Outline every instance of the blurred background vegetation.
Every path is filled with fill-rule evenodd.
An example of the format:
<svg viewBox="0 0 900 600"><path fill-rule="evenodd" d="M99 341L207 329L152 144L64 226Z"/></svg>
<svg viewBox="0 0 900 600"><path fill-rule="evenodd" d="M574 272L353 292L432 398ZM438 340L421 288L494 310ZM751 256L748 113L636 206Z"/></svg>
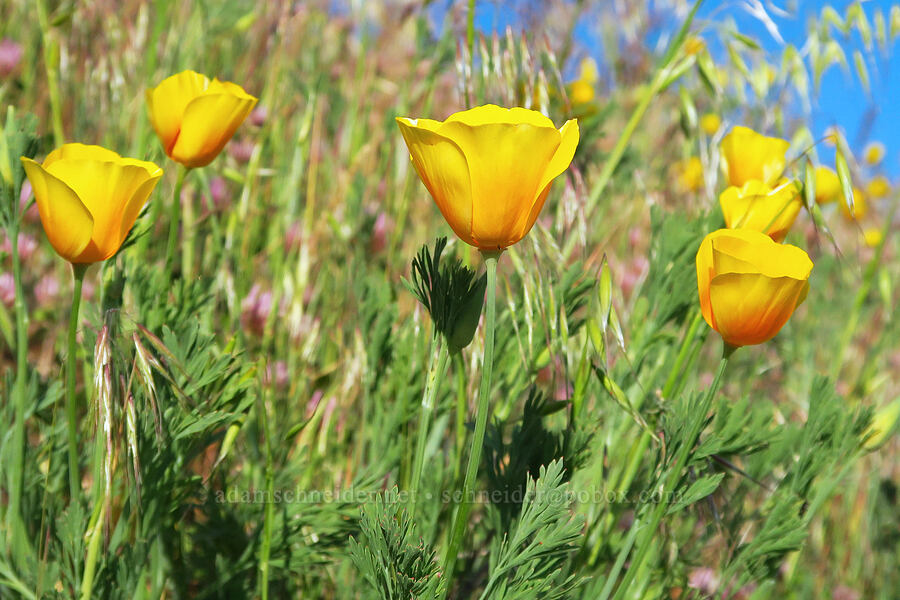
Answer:
<svg viewBox="0 0 900 600"><path fill-rule="evenodd" d="M834 140L824 139L810 119L822 74L845 67L860 98L871 84L870 60L887 60L900 29L900 7L877 3L823 5L807 23L802 46L764 42L740 29L749 19L733 2L699 14L682 40L676 36L692 5L681 0L616 2L582 0L515 3L515 27L469 32L467 2L254 2L4 1L0 6L0 90L3 113L36 114L41 157L63 140L97 144L160 164L167 172L150 202L170 203L176 169L165 157L146 116L144 90L183 68L238 82L261 102L217 161L191 174L180 199L194 224L192 279L167 286L158 269L167 223L138 219L134 244L87 276L80 334L84 372L79 374L86 504L66 504L61 373L71 276L45 240L33 203L25 212L19 241L28 311L29 397L22 508L28 540L9 537L0 559L0 596L71 597L79 586L96 477L95 449L115 474L95 590L98 597L256 597L265 584L274 597L388 597L369 574L410 539L442 549L451 505L435 500L420 507L413 536L379 530L379 514L403 523L389 497L375 502L371 494L407 485L431 337L430 318L403 284L417 249L450 232L410 165L395 116L442 118L459 109L487 102L540 109L558 124L579 117L582 138L571 169L557 183L533 232L501 260L493 413L481 487L510 493L559 457L568 469L554 484L553 470L540 482L582 492L613 491L621 501L574 501L558 509L583 520L574 538L562 539L546 580L560 585L535 597L601 597L633 522L696 392L710 385L720 347L698 319L693 258L703 234L721 225L718 143L732 125L744 125L792 141L790 174L802 181L811 164L834 166ZM815 264L808 300L774 341L735 355L705 450L689 468L709 488L665 522L647 567L623 597L895 598L900 585L899 445L895 436L860 446L869 416L894 405L898 399L897 257L893 171L864 140L837 136L867 214L847 219L836 206L807 206L787 241L807 249ZM456 486L480 369L480 335L452 364L439 394L423 488L435 498ZM529 597L515 570L503 571L503 536L522 523L521 500L481 504L451 597ZM0 394L8 399L15 372L14 293L8 239L0 250ZM269 490L359 492L299 502L262 503L254 493ZM95 436L101 390L112 398L111 437ZM446 250L479 269L477 253L456 240ZM751 1L753 27L767 27L768 4ZM514 9L499 3L476 3L476 15ZM13 406L4 401L1 422L13 423ZM4 433L1 458L8 462L12 443ZM374 552L370 557L349 542L351 536ZM435 576L422 558L420 578Z"/></svg>

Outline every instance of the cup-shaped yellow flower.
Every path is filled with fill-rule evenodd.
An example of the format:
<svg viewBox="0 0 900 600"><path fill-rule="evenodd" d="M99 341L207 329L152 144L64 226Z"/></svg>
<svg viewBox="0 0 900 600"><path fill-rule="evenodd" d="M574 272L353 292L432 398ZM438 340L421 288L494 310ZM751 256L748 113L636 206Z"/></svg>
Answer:
<svg viewBox="0 0 900 600"><path fill-rule="evenodd" d="M580 73L579 78L571 83L569 87L569 91L570 99L574 105L587 104L593 101L595 94L595 86L599 78L599 70L596 63L593 59L588 57L583 59L580 64Z"/></svg>
<svg viewBox="0 0 900 600"><path fill-rule="evenodd" d="M740 187L732 186L723 191L719 198L726 224L729 229L750 229L767 234L776 242L783 241L794 222L802 206L800 190L793 181L785 179L773 188L758 180L753 180Z"/></svg>
<svg viewBox="0 0 900 600"><path fill-rule="evenodd" d="M201 74L188 70L167 78L154 88L146 91L150 120L168 156L173 160L191 168L205 166L214 160L257 103L257 98L246 93L240 85L215 79L211 80Z"/></svg>
<svg viewBox="0 0 900 600"><path fill-rule="evenodd" d="M723 139L720 146L722 159L730 185L739 187L752 180L759 180L773 186L786 167L786 154L790 143L783 139L765 136L746 127L736 126Z"/></svg>
<svg viewBox="0 0 900 600"><path fill-rule="evenodd" d="M88 264L106 260L117 252L163 173L162 169L153 163L124 157L103 147L73 143L64 145L50 153L41 164L23 156L21 160L34 193L42 225L52 246L60 256L74 264Z"/></svg>
<svg viewBox="0 0 900 600"><path fill-rule="evenodd" d="M557 129L549 118L538 112L519 108L505 109L492 104L453 114L444 122L427 119L398 118L397 122L409 150L414 167L450 226L460 239L482 250L502 250L520 241L532 228L545 201L553 180L570 166L579 138L579 127L574 118Z"/></svg>
<svg viewBox="0 0 900 600"><path fill-rule="evenodd" d="M860 220L865 218L868 213L868 200L866 194L860 189L854 186L853 189L853 206L851 210L849 199L843 197L839 203L840 212L845 219L851 222Z"/></svg>
<svg viewBox="0 0 900 600"><path fill-rule="evenodd" d="M825 166L816 166L814 173L815 179L815 198L817 203L821 205L835 202L842 197L842 188L839 177L835 171Z"/></svg>
<svg viewBox="0 0 900 600"><path fill-rule="evenodd" d="M674 169L678 186L682 191L689 192L695 192L703 188L704 180L703 163L699 157L694 156L675 163Z"/></svg>
<svg viewBox="0 0 900 600"><path fill-rule="evenodd" d="M720 117L717 113L712 112L702 115L699 121L700 129L709 136L711 136L718 132L722 122Z"/></svg>
<svg viewBox="0 0 900 600"><path fill-rule="evenodd" d="M593 101L595 93L593 85L583 79L579 79L571 82L569 89L569 93L572 104L577 105L587 104Z"/></svg>
<svg viewBox="0 0 900 600"><path fill-rule="evenodd" d="M870 142L865 148L863 153L865 162L870 165L877 165L883 160L885 153L885 146L880 142Z"/></svg>
<svg viewBox="0 0 900 600"><path fill-rule="evenodd" d="M891 194L891 184L885 175L875 175L866 185L865 192L868 197L875 198L884 198Z"/></svg>
<svg viewBox="0 0 900 600"><path fill-rule="evenodd" d="M721 229L706 235L697 254L696 263L699 295L702 313L707 323L722 336L725 342L733 347L760 344L774 337L789 319L795 310L806 298L809 278L813 265L806 252L794 246L775 243L769 236L756 231L744 229Z"/></svg>
<svg viewBox="0 0 900 600"><path fill-rule="evenodd" d="M882 243L883 235L882 230L876 227L866 228L863 234L864 241L867 246L871 248L877 248Z"/></svg>

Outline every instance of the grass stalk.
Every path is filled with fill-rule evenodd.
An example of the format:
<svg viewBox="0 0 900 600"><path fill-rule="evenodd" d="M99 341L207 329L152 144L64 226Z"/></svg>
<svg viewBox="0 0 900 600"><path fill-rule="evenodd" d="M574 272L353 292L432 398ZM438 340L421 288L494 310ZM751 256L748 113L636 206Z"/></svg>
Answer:
<svg viewBox="0 0 900 600"><path fill-rule="evenodd" d="M14 303L16 331L16 375L14 393L15 418L12 443L11 472L9 488L8 529L15 539L23 520L20 512L24 465L26 395L27 361L28 342L27 338L28 324L28 315L22 283L21 264L18 247L18 219L14 218L8 233L10 243L15 295Z"/></svg>
<svg viewBox="0 0 900 600"><path fill-rule="evenodd" d="M260 393L258 406L260 422L263 430L265 459L265 469L264 473L266 494L265 500L263 533L259 561L260 593L262 600L268 600L269 594L270 561L271 545L274 523L274 468L272 456L271 438L272 434L266 404L266 393L264 389Z"/></svg>
<svg viewBox="0 0 900 600"><path fill-rule="evenodd" d="M78 451L78 432L76 396L76 366L77 344L76 336L78 325L83 282L88 265L82 264L72 264L73 272L74 286L69 325L67 346L68 350L66 369L66 394L67 434L69 477L70 500L74 501L79 497L80 489L80 481Z"/></svg>
<svg viewBox="0 0 900 600"><path fill-rule="evenodd" d="M179 164L170 212L169 227L166 250L166 263L167 280L171 281L173 275L175 250L179 226L182 221L181 191L185 177L189 169Z"/></svg>
<svg viewBox="0 0 900 600"><path fill-rule="evenodd" d="M496 271L500 252L482 251L487 273L484 356L476 416L476 424L464 480L461 498L450 530L451 536L443 564L443 570L447 583L444 589L445 596L450 588L457 555L465 531L474 493L474 486L481 457L488 415L490 407L490 396L493 360L495 319L496 315Z"/></svg>
<svg viewBox="0 0 900 600"><path fill-rule="evenodd" d="M412 502L412 514L415 515L415 508L417 503L426 446L437 393L449 360L449 353L442 335L438 335L436 347L437 360L432 359L422 400L418 429L416 451L413 466L413 471L410 489L410 494Z"/></svg>

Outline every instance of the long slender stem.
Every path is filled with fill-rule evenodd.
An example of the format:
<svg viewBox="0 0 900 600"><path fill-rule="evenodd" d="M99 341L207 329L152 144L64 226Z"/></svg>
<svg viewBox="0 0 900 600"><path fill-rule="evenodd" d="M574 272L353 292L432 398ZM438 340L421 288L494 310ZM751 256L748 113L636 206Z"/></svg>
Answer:
<svg viewBox="0 0 900 600"><path fill-rule="evenodd" d="M461 499L451 529L451 537L444 560L444 576L447 582L444 591L445 596L450 589L457 554L465 531L474 493L474 487L481 456L488 415L490 407L490 397L494 343L496 282L496 270L500 253L482 251L487 271L484 356L476 416L475 430L466 470Z"/></svg>
<svg viewBox="0 0 900 600"><path fill-rule="evenodd" d="M20 506L24 466L25 426L26 399L25 386L27 374L27 344L28 314L21 279L21 264L18 249L18 218L14 216L12 225L8 231L11 247L15 296L16 344L17 363L16 378L14 391L15 413L15 421L13 433L11 478L9 487L10 499L8 514L9 525L21 523ZM10 533L17 532L16 527L9 526Z"/></svg>
<svg viewBox="0 0 900 600"><path fill-rule="evenodd" d="M74 501L79 497L80 487L80 479L78 455L77 435L76 372L77 342L76 337L79 320L79 312L82 293L82 284L88 265L80 264L72 264L73 272L74 286L68 334L66 374L67 389L66 402L68 441L69 482L70 492L70 501Z"/></svg>
<svg viewBox="0 0 900 600"><path fill-rule="evenodd" d="M464 361L460 352L457 352L454 357L457 383L456 384L456 431L454 467L454 477L453 481L458 485L460 475L462 471L462 465L463 447L465 439L465 422L467 411L467 403L465 369Z"/></svg>
<svg viewBox="0 0 900 600"><path fill-rule="evenodd" d="M269 594L270 552L274 521L274 470L271 441L272 433L270 427L266 403L266 393L264 389L260 394L258 408L265 441L264 445L265 457L265 479L266 493L264 515L264 525L259 564L261 593L262 600L268 600Z"/></svg>
<svg viewBox="0 0 900 600"><path fill-rule="evenodd" d="M87 552L81 587L81 600L90 600L92 597L92 592L94 577L96 573L96 565L99 552L100 542L102 536L103 526L108 508L108 498L109 490L107 490L99 506L99 511L95 512L94 519L91 523L87 532L88 542Z"/></svg>
<svg viewBox="0 0 900 600"><path fill-rule="evenodd" d="M111 441L111 415L110 398L98 390L100 397L98 401L102 415L99 419L94 451L94 496L95 508L84 537L88 540L87 551L81 585L81 600L91 600L92 592L100 546L100 542L103 536L103 527L109 510L111 498L111 489L112 449L109 445ZM97 486L98 481L101 485Z"/></svg>
<svg viewBox="0 0 900 600"><path fill-rule="evenodd" d="M412 504L411 514L415 515L415 508L417 503L426 446L435 402L440 383L446 369L449 358L449 353L443 340L443 336L439 335L437 339L436 350L437 360L432 359L432 367L429 371L421 406L418 430L416 452L413 465L413 471L410 489L410 493Z"/></svg>
<svg viewBox="0 0 900 600"><path fill-rule="evenodd" d="M174 264L175 249L177 238L178 229L181 222L181 192L184 179L188 170L183 166L179 165L177 177L174 189L172 204L170 207L170 213L169 228L166 251L166 261L167 279L171 281Z"/></svg>
<svg viewBox="0 0 900 600"><path fill-rule="evenodd" d="M183 200L181 219L182 236L181 253L181 277L185 280L190 280L192 276L194 257L194 249L196 234L193 196L192 194Z"/></svg>
<svg viewBox="0 0 900 600"><path fill-rule="evenodd" d="M473 60L475 29L474 23L475 19L475 0L469 0L468 4L467 19L467 44L470 62L470 73Z"/></svg>
<svg viewBox="0 0 900 600"><path fill-rule="evenodd" d="M632 527L642 528L639 546L625 574L616 591L614 600L621 600L630 589L636 573L641 569L645 558L649 550L660 522L669 506L668 498L676 488L682 472L705 423L707 414L718 391L732 349L727 345L714 380L693 416L688 435L679 448L673 466L665 477L660 498L647 522L636 519ZM605 600L607 596L603 596L600 600Z"/></svg>
<svg viewBox="0 0 900 600"><path fill-rule="evenodd" d="M59 44L54 35L49 20L49 15L46 4L46 0L38 0L35 4L42 36L44 64L46 73L50 100L51 117L55 146L60 146L64 144L64 133L62 121L59 85L59 67L60 55Z"/></svg>

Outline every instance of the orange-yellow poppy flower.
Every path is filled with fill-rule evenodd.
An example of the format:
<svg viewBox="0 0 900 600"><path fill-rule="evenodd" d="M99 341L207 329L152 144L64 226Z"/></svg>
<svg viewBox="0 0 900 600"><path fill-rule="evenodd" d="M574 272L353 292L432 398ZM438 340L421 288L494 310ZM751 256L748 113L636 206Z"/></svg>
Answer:
<svg viewBox="0 0 900 600"><path fill-rule="evenodd" d="M426 119L397 118L397 122L409 150L414 167L453 231L465 242L480 249L500 250L515 244L530 231L547 197L552 181L569 167L579 140L578 123L573 118L558 130L548 118L539 112L518 108L506 109L491 104L452 114L445 122Z"/></svg>
<svg viewBox="0 0 900 600"><path fill-rule="evenodd" d="M699 122L700 128L706 134L711 136L718 132L722 122L720 116L716 113L711 112L702 115Z"/></svg>
<svg viewBox="0 0 900 600"><path fill-rule="evenodd" d="M582 79L579 79L572 82L569 87L569 93L571 101L575 105L588 104L594 100L595 92L593 85L589 82Z"/></svg>
<svg viewBox="0 0 900 600"><path fill-rule="evenodd" d="M106 260L118 251L163 172L155 163L122 157L118 154L102 147L74 143L64 145L50 153L41 164L23 156L21 160L34 193L42 225L52 246L61 257L75 264L88 264Z"/></svg>
<svg viewBox="0 0 900 600"><path fill-rule="evenodd" d="M721 229L706 235L697 254L696 261L699 295L702 313L707 323L722 336L725 342L733 347L760 344L774 337L789 319L797 307L805 300L808 290L808 281L813 265L806 252L794 246L775 243L769 236L756 231L744 229Z"/></svg>
<svg viewBox="0 0 900 600"><path fill-rule="evenodd" d="M884 198L891 194L891 184L885 175L875 175L866 185L865 192L868 197L875 198Z"/></svg>
<svg viewBox="0 0 900 600"><path fill-rule="evenodd" d="M773 186L780 178L786 166L786 154L790 143L783 139L765 136L746 127L736 126L721 141L721 155L730 185L740 187L751 180L759 180Z"/></svg>
<svg viewBox="0 0 900 600"><path fill-rule="evenodd" d="M865 244L869 247L874 248L878 247L882 242L883 238L883 234L880 228L875 227L871 227L864 231L864 240Z"/></svg>
<svg viewBox="0 0 900 600"><path fill-rule="evenodd" d="M877 165L883 160L885 153L885 146L880 142L870 142L865 148L863 153L865 162L870 165Z"/></svg>
<svg viewBox="0 0 900 600"><path fill-rule="evenodd" d="M848 221L857 221L863 219L868 213L868 203L866 195L862 190L854 186L853 189L853 206L851 210L848 198L842 198L839 204L840 211L843 217Z"/></svg>
<svg viewBox="0 0 900 600"><path fill-rule="evenodd" d="M814 173L815 179L815 199L817 203L821 205L835 202L842 197L842 188L839 177L835 171L825 166L816 166Z"/></svg>
<svg viewBox="0 0 900 600"><path fill-rule="evenodd" d="M747 183L742 187L731 186L724 191L719 198L726 224L729 229L750 229L767 234L776 242L783 241L794 222L802 206L800 191L794 182L786 179L780 182L778 186L773 188L760 181L754 180Z"/></svg>
<svg viewBox="0 0 900 600"><path fill-rule="evenodd" d="M210 163L220 152L257 103L257 98L246 93L240 85L215 79L211 81L204 75L188 70L167 78L154 88L146 91L150 120L168 156L173 160L191 168L204 166Z"/></svg>

